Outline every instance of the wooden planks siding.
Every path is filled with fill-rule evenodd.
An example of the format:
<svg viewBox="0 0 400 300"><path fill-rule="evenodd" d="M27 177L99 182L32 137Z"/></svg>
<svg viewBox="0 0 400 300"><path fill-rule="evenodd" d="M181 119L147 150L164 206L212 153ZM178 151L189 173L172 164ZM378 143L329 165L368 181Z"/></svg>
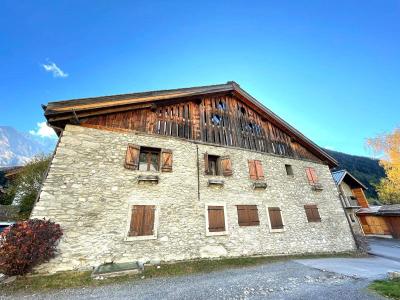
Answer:
<svg viewBox="0 0 400 300"><path fill-rule="evenodd" d="M153 134L170 136L230 147L236 147L280 155L288 157L308 159L320 162L318 158L283 131L261 116L233 95L205 96L196 100L188 100L184 102L167 103L148 108L133 109L129 111L111 113L103 115L93 116L80 120L82 125L103 126L109 128L115 128L139 131Z"/></svg>

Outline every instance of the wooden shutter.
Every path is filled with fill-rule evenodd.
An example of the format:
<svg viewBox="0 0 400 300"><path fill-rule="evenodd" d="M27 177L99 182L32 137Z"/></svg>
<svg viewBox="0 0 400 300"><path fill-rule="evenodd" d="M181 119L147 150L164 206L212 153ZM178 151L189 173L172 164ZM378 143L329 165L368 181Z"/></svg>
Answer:
<svg viewBox="0 0 400 300"><path fill-rule="evenodd" d="M255 166L257 175L257 179L260 180L264 179L264 174L262 165L261 161L257 160L253 161L255 162Z"/></svg>
<svg viewBox="0 0 400 300"><path fill-rule="evenodd" d="M225 156L220 158L220 163L222 171L222 174L225 176L231 176L233 174L232 169L231 161L229 156Z"/></svg>
<svg viewBox="0 0 400 300"><path fill-rule="evenodd" d="M225 231L224 206L208 206L208 226L209 232L218 232Z"/></svg>
<svg viewBox="0 0 400 300"><path fill-rule="evenodd" d="M163 149L161 153L161 171L164 172L172 172L172 165L173 159L172 150L164 149Z"/></svg>
<svg viewBox="0 0 400 300"><path fill-rule="evenodd" d="M132 207L131 220L130 225L129 236L136 236L151 235L153 234L154 224L155 206L151 205L135 205Z"/></svg>
<svg viewBox="0 0 400 300"><path fill-rule="evenodd" d="M283 229L283 223L281 215L281 211L279 207L269 207L268 209L271 227L271 229Z"/></svg>
<svg viewBox="0 0 400 300"><path fill-rule="evenodd" d="M320 222L321 220L318 209L317 205L304 205L304 207L306 214L308 222Z"/></svg>
<svg viewBox="0 0 400 300"><path fill-rule="evenodd" d="M208 158L208 153L206 153L208 152L204 153L204 159L205 169L205 173L206 175L210 175L209 163Z"/></svg>
<svg viewBox="0 0 400 300"><path fill-rule="evenodd" d="M255 161L253 160L248 160L249 171L250 179L255 180L257 179L257 175Z"/></svg>
<svg viewBox="0 0 400 300"><path fill-rule="evenodd" d="M352 192L353 194L356 198L359 205L364 208L368 208L369 206L368 202L362 189L363 188L359 188L355 189L352 189Z"/></svg>
<svg viewBox="0 0 400 300"><path fill-rule="evenodd" d="M318 179L314 168L308 167L307 169L306 167L306 172L308 180L311 185L317 184L318 183Z"/></svg>
<svg viewBox="0 0 400 300"><path fill-rule="evenodd" d="M237 206L238 218L238 222L239 226L255 226L259 225L259 223L258 210L256 205L239 205Z"/></svg>
<svg viewBox="0 0 400 300"><path fill-rule="evenodd" d="M125 162L124 167L128 169L137 170L138 170L139 166L139 160L140 150L140 146L139 146L132 144L128 144L127 150L126 151Z"/></svg>

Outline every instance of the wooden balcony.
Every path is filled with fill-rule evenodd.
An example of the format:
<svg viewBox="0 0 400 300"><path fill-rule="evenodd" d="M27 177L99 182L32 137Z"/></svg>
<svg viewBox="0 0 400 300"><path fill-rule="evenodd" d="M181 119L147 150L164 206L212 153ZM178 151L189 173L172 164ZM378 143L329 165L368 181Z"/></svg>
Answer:
<svg viewBox="0 0 400 300"><path fill-rule="evenodd" d="M355 197L351 196L345 196L341 195L341 198L345 208L359 208L361 207L358 203L357 199Z"/></svg>

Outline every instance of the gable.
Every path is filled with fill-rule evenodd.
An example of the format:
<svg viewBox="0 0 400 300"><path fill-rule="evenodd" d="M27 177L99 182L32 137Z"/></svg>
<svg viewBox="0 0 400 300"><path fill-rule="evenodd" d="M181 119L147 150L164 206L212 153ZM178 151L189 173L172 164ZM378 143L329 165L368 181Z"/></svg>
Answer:
<svg viewBox="0 0 400 300"><path fill-rule="evenodd" d="M236 83L231 82L224 85L220 85L176 90L141 93L102 97L49 103L45 108L45 115L50 124L61 129L68 123L105 129L124 129L144 132L151 134L164 135L232 147L242 148L296 158L306 159L326 163L334 167L337 162L320 148L241 89Z"/></svg>

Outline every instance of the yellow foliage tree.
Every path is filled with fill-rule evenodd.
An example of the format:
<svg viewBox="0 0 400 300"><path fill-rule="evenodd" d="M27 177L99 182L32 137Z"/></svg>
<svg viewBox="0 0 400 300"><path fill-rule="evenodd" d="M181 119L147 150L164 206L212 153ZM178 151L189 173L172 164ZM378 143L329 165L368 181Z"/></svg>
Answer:
<svg viewBox="0 0 400 300"><path fill-rule="evenodd" d="M394 204L400 204L400 127L395 129L393 133L385 134L367 140L367 143L373 150L376 154L383 154L380 164L384 169L387 177L382 179L381 180L376 187L380 199L383 203Z"/></svg>

